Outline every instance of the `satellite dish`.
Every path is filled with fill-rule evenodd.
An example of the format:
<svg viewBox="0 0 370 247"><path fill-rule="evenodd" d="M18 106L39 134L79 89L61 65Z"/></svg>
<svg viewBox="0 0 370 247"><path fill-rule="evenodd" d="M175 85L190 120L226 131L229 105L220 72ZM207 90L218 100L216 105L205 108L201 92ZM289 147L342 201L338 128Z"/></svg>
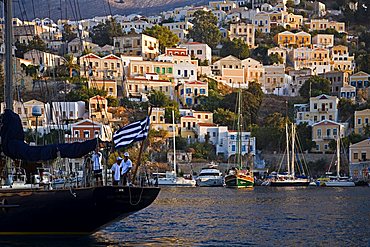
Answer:
<svg viewBox="0 0 370 247"><path fill-rule="evenodd" d="M40 106L33 106L32 109L32 116L33 116L37 117L42 116L42 111Z"/></svg>

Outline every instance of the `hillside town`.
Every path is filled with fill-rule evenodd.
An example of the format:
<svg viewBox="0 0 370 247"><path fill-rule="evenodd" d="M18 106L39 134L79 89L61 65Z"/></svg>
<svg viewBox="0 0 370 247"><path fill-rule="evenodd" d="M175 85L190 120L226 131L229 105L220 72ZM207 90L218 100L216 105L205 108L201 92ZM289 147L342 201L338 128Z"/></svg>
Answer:
<svg viewBox="0 0 370 247"><path fill-rule="evenodd" d="M200 162L232 163L238 148L235 139L242 138L241 153L253 158L254 172L264 173L276 169L278 161L274 157L284 152L285 123L296 123L301 152L306 154L313 174L325 173L336 150L336 140L341 137L344 148L341 156L346 157L348 176L365 180L369 179L370 160L370 93L369 89L370 67L369 32L357 29L340 19L346 11L360 11L361 6L351 1L343 9L317 1L291 0L224 0L210 2L204 6L186 6L163 12L155 16L129 15L100 16L90 19L72 20L49 18L29 20L27 16L13 19L16 92L14 96L14 111L20 115L27 140L35 145L62 142L84 141L98 136L103 140L110 140L115 129L144 117L150 107L150 139L145 158L149 164L170 163L174 155L171 138L176 135L176 158L184 167ZM236 107L239 91L243 96L242 109L244 129L240 136L237 132L235 123L238 118ZM81 159L71 159L66 166L82 167ZM42 116L34 116L31 109L35 106L41 107ZM139 152L134 144L130 149L133 158ZM4 69L0 66L0 83L4 83ZM0 19L0 32L2 37L4 22ZM0 50L0 57L5 56L3 43Z"/></svg>

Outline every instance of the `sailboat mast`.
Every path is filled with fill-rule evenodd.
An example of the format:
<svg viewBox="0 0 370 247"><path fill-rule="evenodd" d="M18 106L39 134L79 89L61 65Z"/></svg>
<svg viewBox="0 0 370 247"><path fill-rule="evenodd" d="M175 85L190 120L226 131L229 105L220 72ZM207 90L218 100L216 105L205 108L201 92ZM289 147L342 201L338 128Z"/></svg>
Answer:
<svg viewBox="0 0 370 247"><path fill-rule="evenodd" d="M241 98L242 96L240 87L239 85L238 100L238 109L237 134L237 160L239 168L240 169L242 169L242 138L241 134L242 124L241 103Z"/></svg>
<svg viewBox="0 0 370 247"><path fill-rule="evenodd" d="M339 181L340 173L340 138L338 135L337 139L337 143L336 141L337 146L336 150L337 148L337 178Z"/></svg>
<svg viewBox="0 0 370 247"><path fill-rule="evenodd" d="M172 110L172 114L173 126L173 152L174 156L173 163L173 167L175 176L177 176L176 158L176 151L175 138L176 134L175 117L174 110Z"/></svg>
<svg viewBox="0 0 370 247"><path fill-rule="evenodd" d="M14 110L13 109L13 56L12 58L13 52L13 38L12 15L12 0L3 0L4 4L5 29L5 95L5 99L6 109Z"/></svg>
<svg viewBox="0 0 370 247"><path fill-rule="evenodd" d="M293 122L292 124L292 149L291 166L291 175L294 176L295 176L294 166L295 160L295 127Z"/></svg>
<svg viewBox="0 0 370 247"><path fill-rule="evenodd" d="M290 162L289 147L289 139L288 124L286 120L286 144L287 160L287 164L288 174L290 174Z"/></svg>

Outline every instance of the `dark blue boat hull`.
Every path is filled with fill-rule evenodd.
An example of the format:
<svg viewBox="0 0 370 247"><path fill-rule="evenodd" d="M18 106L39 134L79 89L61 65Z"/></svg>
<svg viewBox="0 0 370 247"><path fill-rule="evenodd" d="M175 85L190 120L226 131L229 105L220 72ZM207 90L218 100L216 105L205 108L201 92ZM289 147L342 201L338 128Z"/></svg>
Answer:
<svg viewBox="0 0 370 247"><path fill-rule="evenodd" d="M121 187L103 186L105 187L87 188L82 188L70 190L54 190L50 191L32 190L23 189L19 190L13 189L0 191L0 235L41 235L48 234L63 235L76 234L80 235L93 233L109 223L126 217L150 205L156 198L160 190L159 188L125 187Z"/></svg>

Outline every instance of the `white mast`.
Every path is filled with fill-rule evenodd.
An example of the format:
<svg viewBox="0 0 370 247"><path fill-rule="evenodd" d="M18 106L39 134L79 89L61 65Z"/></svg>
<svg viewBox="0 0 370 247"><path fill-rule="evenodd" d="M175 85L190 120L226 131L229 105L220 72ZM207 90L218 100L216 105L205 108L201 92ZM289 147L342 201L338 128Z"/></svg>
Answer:
<svg viewBox="0 0 370 247"><path fill-rule="evenodd" d="M241 99L242 95L240 87L240 83L239 85L238 100L238 116L237 125L238 123L237 132L237 158L238 158L237 162L239 167L237 168L241 169L243 168L242 163L242 133L241 135L242 127L242 122L241 103Z"/></svg>
<svg viewBox="0 0 370 247"><path fill-rule="evenodd" d="M286 143L287 159L287 164L288 174L290 174L290 163L289 148L289 137L288 128L288 124L286 121Z"/></svg>
<svg viewBox="0 0 370 247"><path fill-rule="evenodd" d="M295 174L294 168L295 158L295 127L293 122L292 124L292 149L291 166L291 174L294 178Z"/></svg>
<svg viewBox="0 0 370 247"><path fill-rule="evenodd" d="M175 138L176 134L175 117L174 110L172 110L173 126L173 152L174 156L173 163L173 167L175 176L177 177L177 173L176 170L177 172L176 163L176 153Z"/></svg>
<svg viewBox="0 0 370 247"><path fill-rule="evenodd" d="M337 178L339 181L340 175L340 134L337 138L337 143L336 141L337 147Z"/></svg>

